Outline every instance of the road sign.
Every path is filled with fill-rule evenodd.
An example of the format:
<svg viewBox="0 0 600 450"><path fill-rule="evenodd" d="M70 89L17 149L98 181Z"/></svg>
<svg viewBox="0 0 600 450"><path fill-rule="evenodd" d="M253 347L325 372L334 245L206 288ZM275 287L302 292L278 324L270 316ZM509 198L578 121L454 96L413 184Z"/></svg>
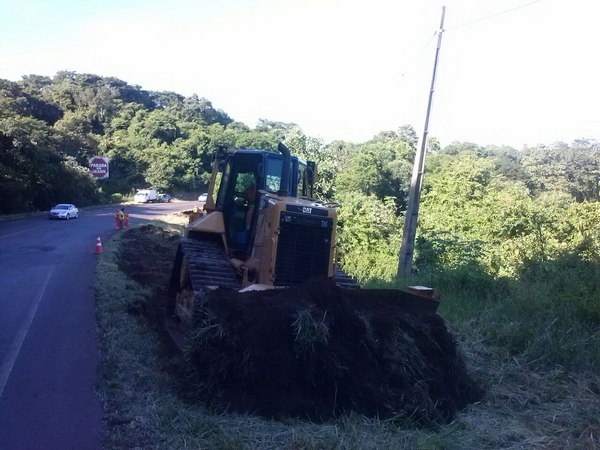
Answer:
<svg viewBox="0 0 600 450"><path fill-rule="evenodd" d="M91 174L98 179L104 179L109 177L109 158L101 156L98 156L89 158L89 169Z"/></svg>

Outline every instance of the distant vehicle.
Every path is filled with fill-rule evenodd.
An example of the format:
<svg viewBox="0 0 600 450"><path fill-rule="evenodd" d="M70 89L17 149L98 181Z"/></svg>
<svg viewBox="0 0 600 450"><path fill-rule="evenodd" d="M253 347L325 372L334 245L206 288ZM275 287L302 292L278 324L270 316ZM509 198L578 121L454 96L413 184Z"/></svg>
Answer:
<svg viewBox="0 0 600 450"><path fill-rule="evenodd" d="M157 200L159 202L171 202L172 197L169 194L163 193L159 194L158 193Z"/></svg>
<svg viewBox="0 0 600 450"><path fill-rule="evenodd" d="M157 201L157 191L153 189L141 189L136 192L136 193L134 197L134 201L137 203L144 203L153 202Z"/></svg>
<svg viewBox="0 0 600 450"><path fill-rule="evenodd" d="M56 204L49 212L49 219L63 219L68 220L72 218L78 218L78 209L75 205L71 204Z"/></svg>
<svg viewBox="0 0 600 450"><path fill-rule="evenodd" d="M208 193L203 193L198 197L198 201L204 203L207 201Z"/></svg>

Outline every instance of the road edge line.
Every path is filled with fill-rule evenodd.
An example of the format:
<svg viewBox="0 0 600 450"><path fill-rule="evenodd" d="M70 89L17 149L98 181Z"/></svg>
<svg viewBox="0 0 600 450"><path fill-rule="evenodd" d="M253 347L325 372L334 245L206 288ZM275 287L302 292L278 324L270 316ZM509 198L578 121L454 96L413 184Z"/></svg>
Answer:
<svg viewBox="0 0 600 450"><path fill-rule="evenodd" d="M51 266L51 268L47 274L38 295L30 308L24 321L19 329L17 334L10 347L9 351L0 368L0 397L2 396L7 383L17 358L18 358L21 348L27 335L38 308L44 295L51 277L56 266Z"/></svg>

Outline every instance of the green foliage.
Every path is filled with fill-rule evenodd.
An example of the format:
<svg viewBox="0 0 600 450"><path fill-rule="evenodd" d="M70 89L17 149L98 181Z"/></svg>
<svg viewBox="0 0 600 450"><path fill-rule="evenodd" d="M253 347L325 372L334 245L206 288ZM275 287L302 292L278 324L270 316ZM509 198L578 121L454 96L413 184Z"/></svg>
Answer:
<svg viewBox="0 0 600 450"><path fill-rule="evenodd" d="M534 193L541 193L551 191L563 192L570 195L577 201L598 201L600 197L599 193L600 185L600 145L594 141L588 142L579 141L575 147L540 147L526 150L521 159L522 165L528 176L528 184Z"/></svg>
<svg viewBox="0 0 600 450"><path fill-rule="evenodd" d="M255 130L234 121L224 112L214 108L210 100L194 95L186 97L170 92L149 92L114 78L63 71L51 78L31 75L16 83L0 79L0 186L8 196L0 201L0 212L5 213L46 208L57 200L88 204L128 194L137 188L151 186L164 190L196 193L205 188L208 181L212 154L218 147L275 149L279 141L285 140L301 155L312 156L317 154L321 143L304 135L297 125L261 120ZM110 157L110 178L97 182L85 173L89 158L97 155Z"/></svg>
<svg viewBox="0 0 600 450"><path fill-rule="evenodd" d="M488 310L482 312L480 325L490 339L509 350L512 354L525 355L530 360L548 366L559 364L570 369L583 370L598 370L600 366L600 306L597 301L600 294L600 288L597 281L600 274L600 265L597 258L593 263L583 260L577 250L567 252L551 262L535 260L526 262L519 274L519 280L511 283L510 296Z"/></svg>
<svg viewBox="0 0 600 450"><path fill-rule="evenodd" d="M347 166L349 158L353 148L351 144L341 141L335 141L323 147L312 159L316 162L318 169L318 177L315 183L315 188L317 192L317 196L330 200L334 198L337 192L336 181L336 177L339 173L343 173Z"/></svg>
<svg viewBox="0 0 600 450"><path fill-rule="evenodd" d="M336 182L339 191L353 191L360 192L366 195L373 195L380 199L391 197L395 198L398 209L405 206L407 198L412 169L412 161L414 157L414 149L400 137L392 132L386 132L378 135L371 141L353 147L346 164L342 171L337 175Z"/></svg>
<svg viewBox="0 0 600 450"><path fill-rule="evenodd" d="M94 182L83 167L78 164L75 158L60 153L60 141L53 129L48 126L46 122L30 117L12 116L5 111L0 117L0 189L3 194L0 198L0 212L5 213L46 209L56 202L70 200L84 205L92 203L97 198Z"/></svg>
<svg viewBox="0 0 600 450"><path fill-rule="evenodd" d="M464 259L464 251L475 242L481 249L470 255L475 265L480 265L490 274L515 276L524 261L535 259L551 261L565 250L576 245L583 238L577 228L591 230L595 208L596 203L576 203L574 198L566 192L548 191L533 196L526 183L507 179L503 173L498 173L497 152L488 152L486 157L476 156L470 149L450 156L445 152L434 155L429 159L428 171L423 191L420 215L420 229L424 236L417 244L417 251L431 251L424 245L428 233L451 235L457 245L446 245L442 252L447 261ZM431 256L420 255L420 267L431 263ZM588 212L585 220L579 217L584 211Z"/></svg>
<svg viewBox="0 0 600 450"><path fill-rule="evenodd" d="M362 282L373 279L390 280L394 277L397 267L398 250L400 245L402 221L395 213L396 209L392 198L381 200L372 195L368 195L358 192L347 192L337 197L342 204L338 214L338 238L339 260L342 267Z"/></svg>
<svg viewBox="0 0 600 450"><path fill-rule="evenodd" d="M439 274L454 271L463 271L468 274L473 274L481 270L480 259L485 250L481 241L468 241L461 238L446 231L437 231L424 229L421 230L417 239L416 246L418 253L414 262L420 274Z"/></svg>

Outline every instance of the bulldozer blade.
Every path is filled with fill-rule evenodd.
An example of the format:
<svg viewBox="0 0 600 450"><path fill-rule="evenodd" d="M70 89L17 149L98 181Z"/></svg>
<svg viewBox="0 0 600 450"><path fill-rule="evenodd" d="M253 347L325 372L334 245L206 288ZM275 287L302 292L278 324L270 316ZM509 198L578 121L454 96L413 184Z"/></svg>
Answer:
<svg viewBox="0 0 600 450"><path fill-rule="evenodd" d="M435 314L440 302L436 299L427 297L396 289L368 289L362 288L358 289L346 288L342 288L344 291L344 296L351 302L360 303L363 308L376 310L381 308L381 304L392 304L399 305L404 312L414 314Z"/></svg>

